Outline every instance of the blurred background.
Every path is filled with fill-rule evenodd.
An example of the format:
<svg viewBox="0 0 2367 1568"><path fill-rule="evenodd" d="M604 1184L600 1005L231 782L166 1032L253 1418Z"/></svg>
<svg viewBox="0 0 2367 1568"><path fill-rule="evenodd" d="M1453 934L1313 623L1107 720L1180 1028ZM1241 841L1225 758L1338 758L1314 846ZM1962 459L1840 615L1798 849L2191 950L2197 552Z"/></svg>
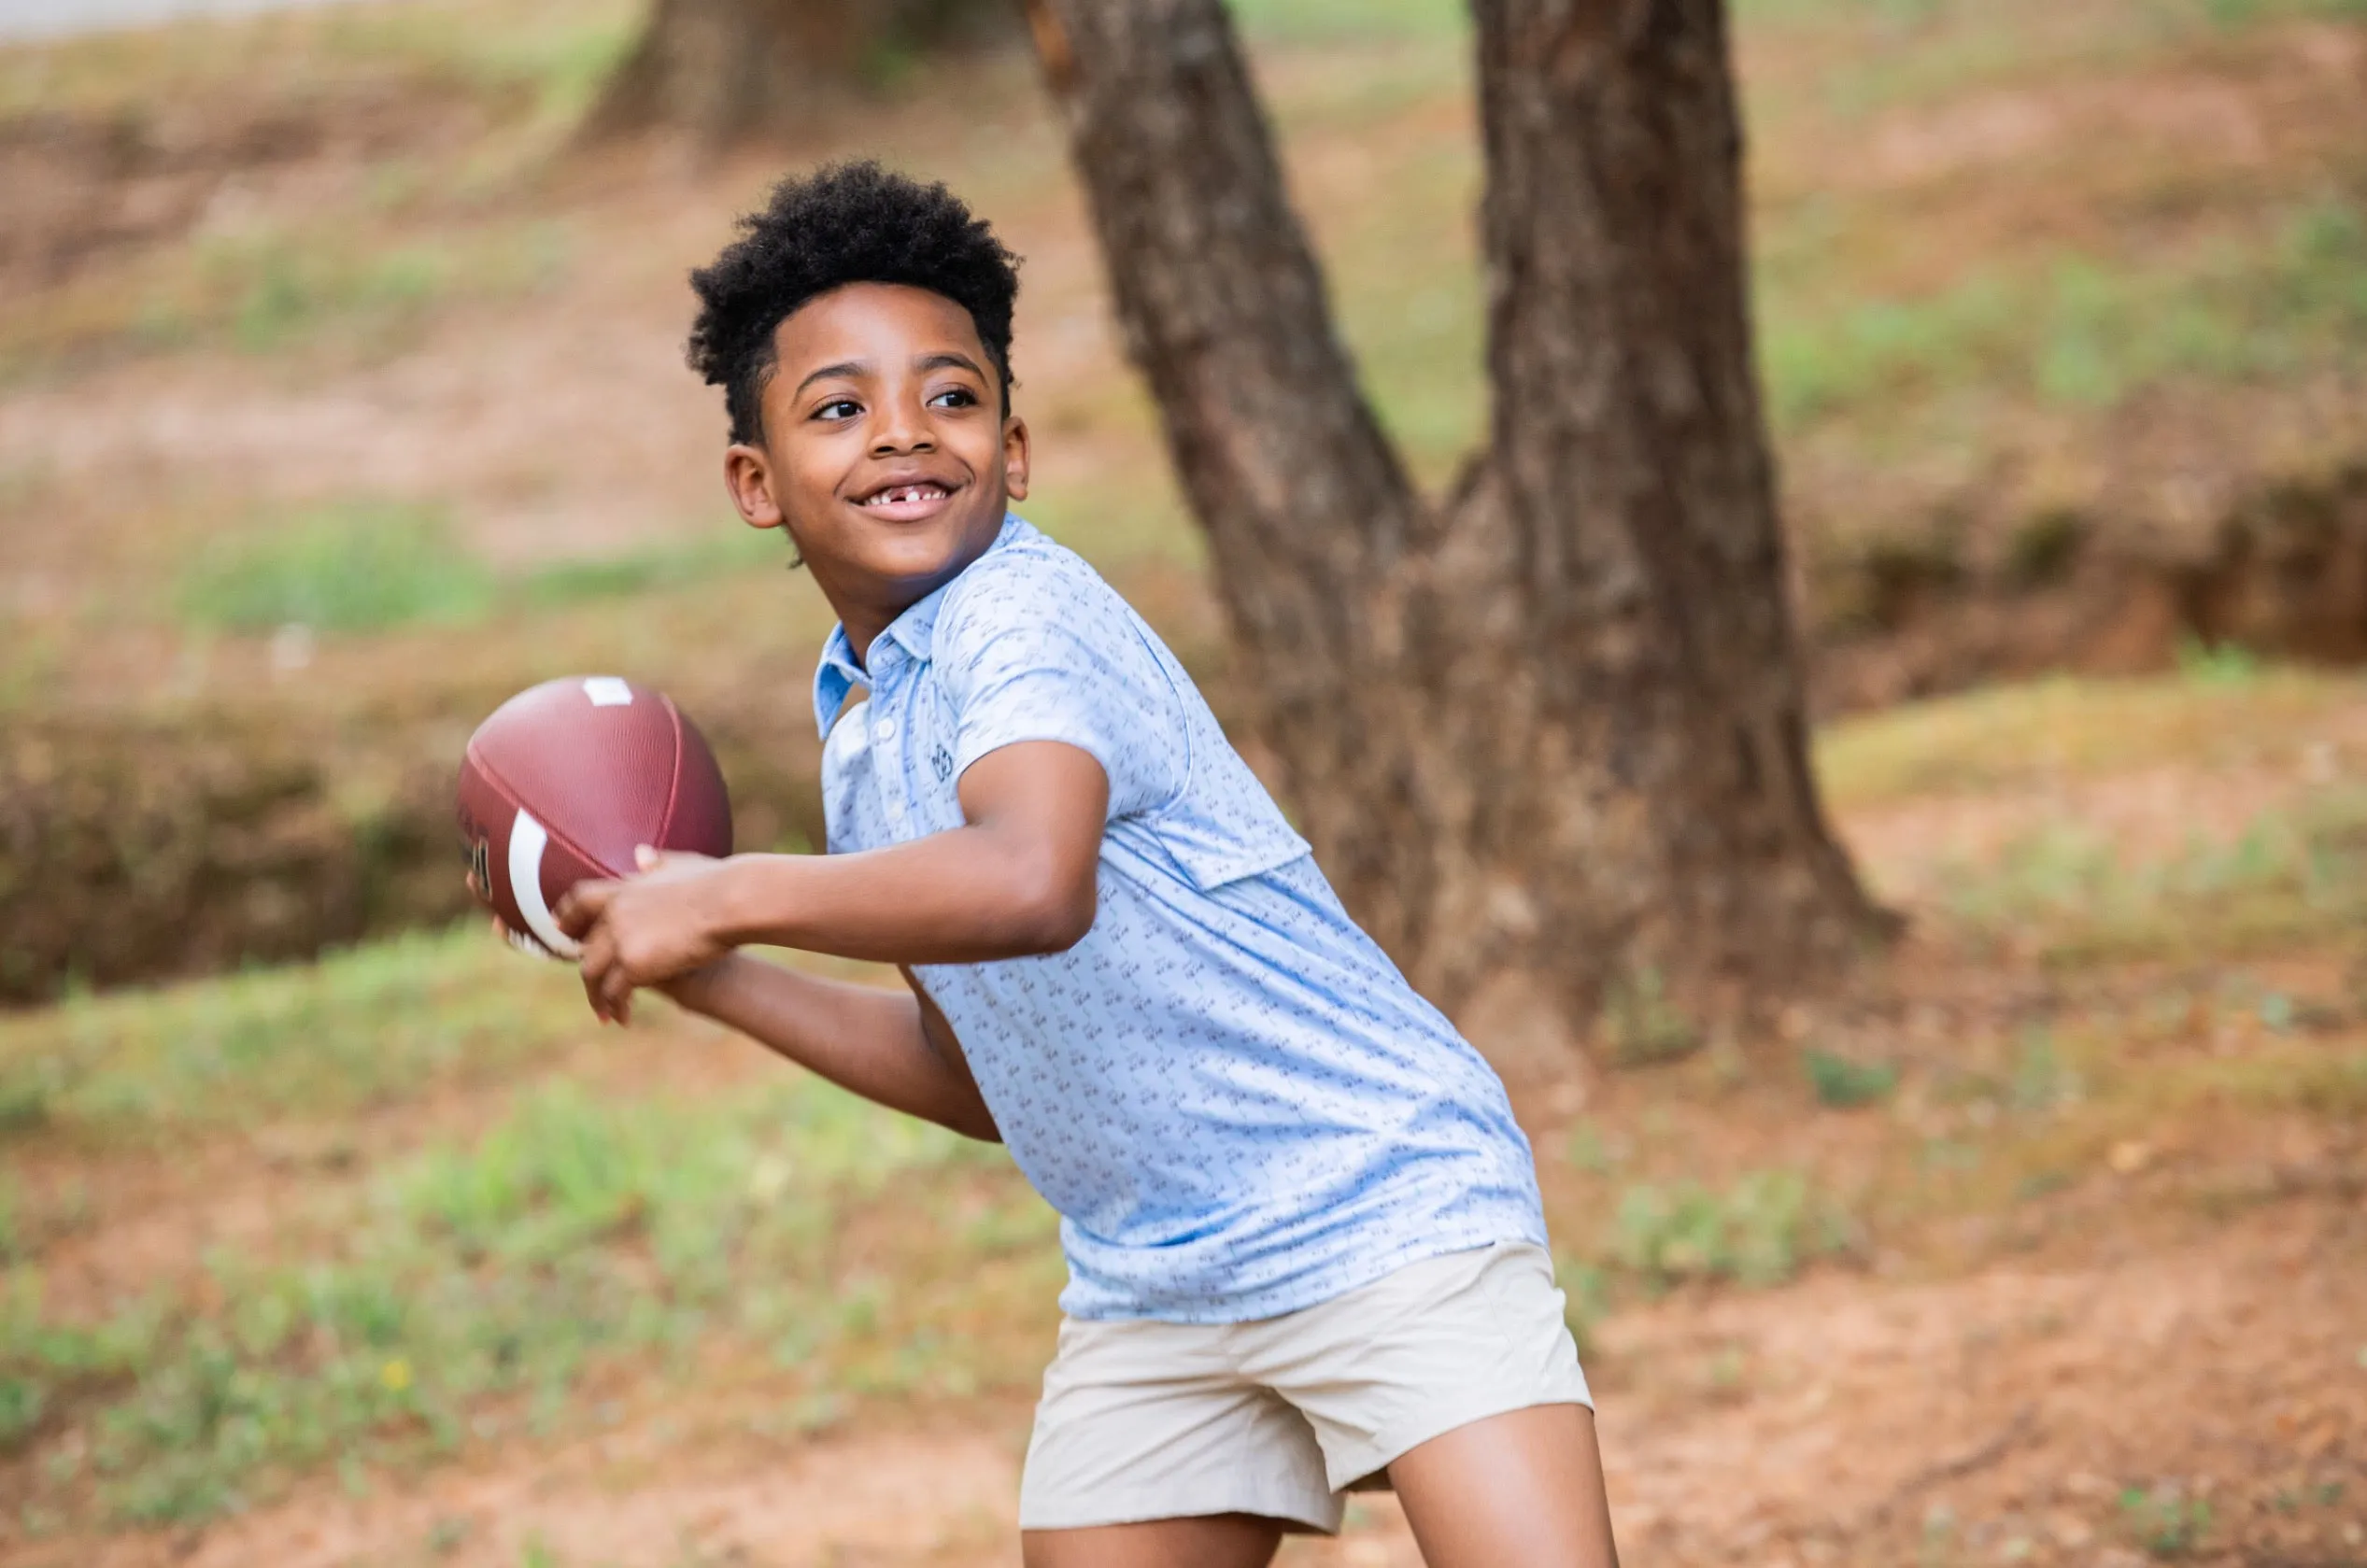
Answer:
<svg viewBox="0 0 2367 1568"><path fill-rule="evenodd" d="M864 36L746 136L609 92L650 20L638 0L0 0L0 1564L1013 1562L1015 1472L1062 1275L1051 1220L1000 1155L869 1110L678 1015L597 1033L567 972L524 963L465 919L449 786L465 735L502 697L549 675L615 670L671 690L718 743L750 848L810 849L821 838L807 686L828 607L722 498L720 400L684 369L685 279L784 170L859 152L953 183L1027 259L1013 367L1039 447L1034 521L1084 553L1154 620L1224 707L1225 638L1149 402L1123 360L1081 195L1020 29ZM2367 1564L2367 49L2360 0L1733 0L1749 134L1758 345L1810 644L1820 770L1842 835L1910 935L1848 991L1746 1038L1640 1022L1518 1085L1597 1391L1623 1539L1636 1561ZM1366 386L1423 483L1439 487L1484 431L1471 64L1454 0L1234 0ZM1384 1498L1285 1562L1415 1561Z"/></svg>

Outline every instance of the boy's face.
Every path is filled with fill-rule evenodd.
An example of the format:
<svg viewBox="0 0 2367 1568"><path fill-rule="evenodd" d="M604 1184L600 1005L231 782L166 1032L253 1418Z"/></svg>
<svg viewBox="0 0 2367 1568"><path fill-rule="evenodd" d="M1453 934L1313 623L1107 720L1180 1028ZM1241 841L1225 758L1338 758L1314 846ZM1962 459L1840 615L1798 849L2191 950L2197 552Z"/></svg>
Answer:
<svg viewBox="0 0 2367 1568"><path fill-rule="evenodd" d="M808 301L775 330L776 368L761 392L762 441L729 448L726 477L743 518L755 527L787 526L818 585L864 646L890 619L974 560L996 538L1008 501L1027 494L1028 440L1023 421L1005 413L993 365L967 311L950 299L913 286L849 284Z"/></svg>

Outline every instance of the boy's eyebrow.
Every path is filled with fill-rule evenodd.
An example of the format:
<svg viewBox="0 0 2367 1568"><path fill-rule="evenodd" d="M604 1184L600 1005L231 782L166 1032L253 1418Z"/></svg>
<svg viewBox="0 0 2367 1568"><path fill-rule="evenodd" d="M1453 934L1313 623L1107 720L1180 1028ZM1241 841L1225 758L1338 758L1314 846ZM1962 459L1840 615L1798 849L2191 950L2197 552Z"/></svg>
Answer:
<svg viewBox="0 0 2367 1568"><path fill-rule="evenodd" d="M856 376L869 368L868 362L859 360L846 360L820 367L807 374L798 385L791 397L799 396L815 381L832 378Z"/></svg>
<svg viewBox="0 0 2367 1568"><path fill-rule="evenodd" d="M965 369L984 381L985 377L984 370L966 355L948 350L924 356L915 361L915 368L924 371L946 368Z"/></svg>
<svg viewBox="0 0 2367 1568"><path fill-rule="evenodd" d="M820 367L810 373L800 382L791 397L799 396L815 382L830 378L858 376L872 368L867 360L845 360ZM914 361L914 368L925 371L945 368L962 368L985 381L985 371L969 357L955 351L945 350L924 356Z"/></svg>

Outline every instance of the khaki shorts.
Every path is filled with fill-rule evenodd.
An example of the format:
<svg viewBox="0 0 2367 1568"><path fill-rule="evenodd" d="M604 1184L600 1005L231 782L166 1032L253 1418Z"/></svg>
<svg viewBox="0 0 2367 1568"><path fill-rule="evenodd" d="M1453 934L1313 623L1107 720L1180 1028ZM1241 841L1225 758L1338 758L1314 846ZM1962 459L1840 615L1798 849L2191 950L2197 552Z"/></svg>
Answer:
<svg viewBox="0 0 2367 1568"><path fill-rule="evenodd" d="M1339 1529L1345 1491L1427 1439L1483 1418L1543 1404L1592 1404L1548 1254L1532 1244L1504 1243L1421 1261L1327 1302L1273 1320L1204 1326L1145 1321L1064 1321L1037 1414L1020 1495L1021 1529L1052 1530L1238 1512L1265 1516L1327 1533Z"/></svg>

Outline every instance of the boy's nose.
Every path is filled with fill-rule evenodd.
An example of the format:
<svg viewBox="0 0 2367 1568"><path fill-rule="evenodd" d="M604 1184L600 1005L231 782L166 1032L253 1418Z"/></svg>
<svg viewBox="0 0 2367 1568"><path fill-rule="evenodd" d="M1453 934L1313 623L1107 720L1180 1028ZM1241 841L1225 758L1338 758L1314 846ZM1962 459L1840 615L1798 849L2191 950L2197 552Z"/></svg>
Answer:
<svg viewBox="0 0 2367 1568"><path fill-rule="evenodd" d="M917 411L904 407L898 401L879 410L872 433L872 450L875 455L930 449L933 445L926 420L917 417Z"/></svg>

